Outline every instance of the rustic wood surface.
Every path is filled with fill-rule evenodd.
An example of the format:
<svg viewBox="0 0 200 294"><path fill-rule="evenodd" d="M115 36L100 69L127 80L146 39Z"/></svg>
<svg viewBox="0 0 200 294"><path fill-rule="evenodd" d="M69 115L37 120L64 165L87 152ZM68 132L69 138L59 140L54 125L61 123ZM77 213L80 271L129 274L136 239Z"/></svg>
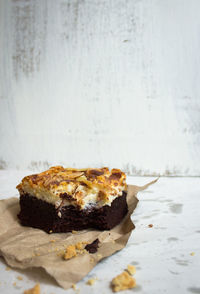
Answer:
<svg viewBox="0 0 200 294"><path fill-rule="evenodd" d="M0 0L0 168L16 168L43 169L53 164L60 164L77 167L106 165L122 168L130 174L143 175L177 175L200 176L200 16L200 0L170 0L166 1L150 0L115 0L111 1L95 0L42 0Z"/></svg>

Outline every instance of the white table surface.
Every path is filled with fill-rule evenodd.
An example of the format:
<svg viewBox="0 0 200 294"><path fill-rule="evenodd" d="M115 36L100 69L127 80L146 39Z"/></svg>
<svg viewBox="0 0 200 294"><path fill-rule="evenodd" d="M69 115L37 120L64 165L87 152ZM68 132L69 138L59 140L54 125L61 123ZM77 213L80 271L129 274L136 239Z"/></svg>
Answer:
<svg viewBox="0 0 200 294"><path fill-rule="evenodd" d="M100 294L112 293L109 287L112 278L123 271L129 263L136 266L137 271L135 275L137 283L137 287L120 293L143 293L154 294L167 293L171 294L176 293L200 293L200 182L200 178L160 178L158 182L144 191L139 193L138 197L140 201L132 216L133 221L136 227L132 234L126 247L112 256L102 261L80 282L77 285L81 293L96 293ZM41 284L41 294L50 294L75 293L73 289L68 290L64 290L57 285L43 270L33 269L23 271L19 270L14 270L6 271L6 265L1 257L0 268L0 293L23 293L24 290L32 287L38 282ZM18 195L17 191L15 187L19 182L23 176L33 172L28 171L11 171L0 170L0 198L3 199ZM142 185L153 179L149 177L128 177L128 183L133 184ZM86 285L87 280L92 277L97 277L98 281L92 286ZM23 277L22 282L17 279L18 275ZM152 228L147 227L150 224L154 224ZM17 286L12 286L15 281ZM191 255L192 251L196 254Z"/></svg>

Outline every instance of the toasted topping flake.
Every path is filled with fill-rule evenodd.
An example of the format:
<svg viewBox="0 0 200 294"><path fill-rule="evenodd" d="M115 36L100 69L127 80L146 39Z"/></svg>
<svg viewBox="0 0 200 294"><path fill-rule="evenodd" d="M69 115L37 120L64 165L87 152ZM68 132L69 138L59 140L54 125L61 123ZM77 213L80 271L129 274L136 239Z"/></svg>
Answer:
<svg viewBox="0 0 200 294"><path fill-rule="evenodd" d="M136 270L135 266L129 264L127 267L126 271L127 269L127 271L130 275L134 275L136 271Z"/></svg>
<svg viewBox="0 0 200 294"><path fill-rule="evenodd" d="M59 208L63 201L69 205L79 206L81 209L88 205L90 205L98 202L101 206L108 204L117 197L122 195L122 192L127 190L126 179L126 175L121 170L117 169L110 170L107 168L89 169L81 169L65 168L61 166L55 166L41 173L28 176L27 175L17 187L21 195L25 194L27 193L40 199L54 204L56 208Z"/></svg>
<svg viewBox="0 0 200 294"><path fill-rule="evenodd" d="M32 288L24 291L24 294L40 294L40 284L37 284Z"/></svg>
<svg viewBox="0 0 200 294"><path fill-rule="evenodd" d="M119 275L114 278L113 279L111 283L112 288L114 292L116 292L128 289L134 288L136 286L136 282L135 279L126 272L124 271Z"/></svg>

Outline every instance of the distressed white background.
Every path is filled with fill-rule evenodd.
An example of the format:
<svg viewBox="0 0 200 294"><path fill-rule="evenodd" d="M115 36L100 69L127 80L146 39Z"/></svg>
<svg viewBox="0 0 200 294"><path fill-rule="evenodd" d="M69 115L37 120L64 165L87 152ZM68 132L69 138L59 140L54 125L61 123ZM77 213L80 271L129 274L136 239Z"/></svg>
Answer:
<svg viewBox="0 0 200 294"><path fill-rule="evenodd" d="M54 164L78 167L103 165L122 168L131 174L144 175L200 175L200 0L194 0L112 0L42 0L20 0L16 1L0 0L0 168L17 168L42 169Z"/></svg>

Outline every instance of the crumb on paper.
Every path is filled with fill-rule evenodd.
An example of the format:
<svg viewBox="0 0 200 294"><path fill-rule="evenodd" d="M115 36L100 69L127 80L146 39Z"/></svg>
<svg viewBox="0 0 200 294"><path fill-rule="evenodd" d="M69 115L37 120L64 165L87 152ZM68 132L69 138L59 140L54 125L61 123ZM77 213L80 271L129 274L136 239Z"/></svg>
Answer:
<svg viewBox="0 0 200 294"><path fill-rule="evenodd" d="M153 224L149 224L148 227L151 228L153 227Z"/></svg>
<svg viewBox="0 0 200 294"><path fill-rule="evenodd" d="M79 250L82 250L84 246L83 242L79 242L75 244L75 248Z"/></svg>
<svg viewBox="0 0 200 294"><path fill-rule="evenodd" d="M128 289L134 288L136 286L136 282L135 279L126 272L124 271L119 275L114 278L113 279L111 282L112 289L115 293L116 292Z"/></svg>
<svg viewBox="0 0 200 294"><path fill-rule="evenodd" d="M6 271L10 271L11 269L11 268L7 266L5 269Z"/></svg>
<svg viewBox="0 0 200 294"><path fill-rule="evenodd" d="M87 243L87 242L82 241L84 242L79 242L74 245L70 245L65 249L64 258L65 259L67 260L77 256L78 255L87 253L87 252L84 248Z"/></svg>
<svg viewBox="0 0 200 294"><path fill-rule="evenodd" d="M53 243L57 241L55 239L51 239L53 240L51 240L49 241Z"/></svg>
<svg viewBox="0 0 200 294"><path fill-rule="evenodd" d="M56 255L59 257L63 256L64 258L65 252L64 250L60 250Z"/></svg>
<svg viewBox="0 0 200 294"><path fill-rule="evenodd" d="M74 230L72 230L72 234L77 234L78 232Z"/></svg>
<svg viewBox="0 0 200 294"><path fill-rule="evenodd" d="M23 281L23 277L21 276L17 276L17 279L21 281L22 279Z"/></svg>
<svg viewBox="0 0 200 294"><path fill-rule="evenodd" d="M32 288L24 291L24 294L40 294L40 284L37 284Z"/></svg>
<svg viewBox="0 0 200 294"><path fill-rule="evenodd" d="M94 285L94 284L97 280L97 278L93 278L89 279L86 283L86 284L91 286Z"/></svg>
<svg viewBox="0 0 200 294"><path fill-rule="evenodd" d="M195 255L195 252L191 252L190 255L193 256Z"/></svg>
<svg viewBox="0 0 200 294"><path fill-rule="evenodd" d="M17 285L17 283L15 282L13 282L13 286L16 287Z"/></svg>
<svg viewBox="0 0 200 294"><path fill-rule="evenodd" d="M130 275L134 275L136 271L136 270L135 266L129 264L127 267L126 271L127 269L127 271Z"/></svg>
<svg viewBox="0 0 200 294"><path fill-rule="evenodd" d="M75 290L76 290L76 285L74 284L72 284L71 288Z"/></svg>
<svg viewBox="0 0 200 294"><path fill-rule="evenodd" d="M65 260L70 259L73 257L77 256L75 245L71 245L67 247L66 250L64 257L64 259L67 259Z"/></svg>

